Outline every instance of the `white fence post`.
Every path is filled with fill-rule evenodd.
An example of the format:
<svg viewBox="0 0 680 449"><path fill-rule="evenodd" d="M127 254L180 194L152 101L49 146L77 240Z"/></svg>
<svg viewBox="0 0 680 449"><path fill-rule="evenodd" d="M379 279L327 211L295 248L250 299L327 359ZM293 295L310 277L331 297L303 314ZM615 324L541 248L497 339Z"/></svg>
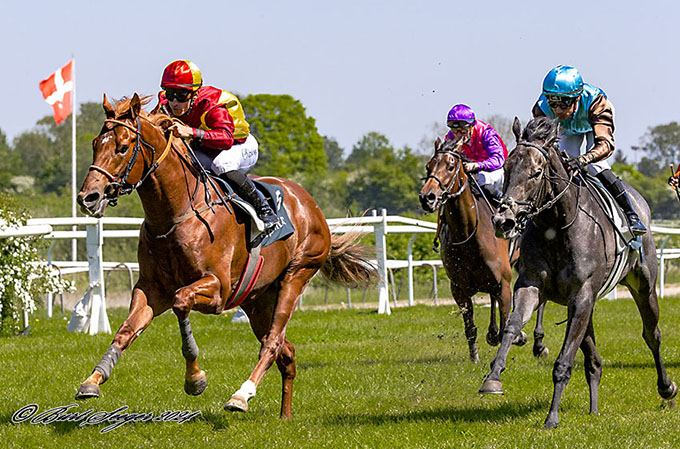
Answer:
<svg viewBox="0 0 680 449"><path fill-rule="evenodd" d="M378 313L390 315L391 313L389 302L387 264L386 243L387 223L387 216L386 209L382 209L382 221L374 225L374 233L376 245L376 253L379 275L380 275L379 284L379 298ZM373 213L376 217L376 212L374 209Z"/></svg>
<svg viewBox="0 0 680 449"><path fill-rule="evenodd" d="M413 244L416 238L417 234L414 233L411 238L408 244L408 250L407 261L408 265L407 269L408 279L408 302L409 306L414 306L414 295L413 262L413 256L412 252Z"/></svg>
<svg viewBox="0 0 680 449"><path fill-rule="evenodd" d="M97 220L96 224L87 225L86 245L88 258L89 276L89 288L79 303L74 307L68 327L68 331L84 332L89 329L88 334L93 335L100 332L111 333L111 329L106 311L103 262L102 256L103 234L103 225L102 220Z"/></svg>

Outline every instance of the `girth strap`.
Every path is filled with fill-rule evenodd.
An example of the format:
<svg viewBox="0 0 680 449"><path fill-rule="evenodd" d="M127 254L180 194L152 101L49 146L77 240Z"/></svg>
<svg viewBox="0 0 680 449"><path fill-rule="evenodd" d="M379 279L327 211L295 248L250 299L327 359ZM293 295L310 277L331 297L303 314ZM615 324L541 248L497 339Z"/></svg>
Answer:
<svg viewBox="0 0 680 449"><path fill-rule="evenodd" d="M264 259L260 254L261 246L258 246L252 249L248 256L248 260L246 263L246 267L241 275L236 288L226 303L225 310L233 308L241 304L252 290L260 274Z"/></svg>

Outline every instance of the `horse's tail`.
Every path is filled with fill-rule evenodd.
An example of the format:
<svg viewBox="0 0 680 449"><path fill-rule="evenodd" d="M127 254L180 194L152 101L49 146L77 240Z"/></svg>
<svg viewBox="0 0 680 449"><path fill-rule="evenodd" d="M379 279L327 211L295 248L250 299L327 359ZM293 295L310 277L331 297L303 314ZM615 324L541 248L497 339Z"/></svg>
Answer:
<svg viewBox="0 0 680 449"><path fill-rule="evenodd" d="M362 234L355 232L350 232L343 234L333 234L331 237L331 246L329 254L325 263L321 268L321 272L323 276L327 281L349 287L365 286L379 278L379 272L370 257L370 247L356 243Z"/></svg>

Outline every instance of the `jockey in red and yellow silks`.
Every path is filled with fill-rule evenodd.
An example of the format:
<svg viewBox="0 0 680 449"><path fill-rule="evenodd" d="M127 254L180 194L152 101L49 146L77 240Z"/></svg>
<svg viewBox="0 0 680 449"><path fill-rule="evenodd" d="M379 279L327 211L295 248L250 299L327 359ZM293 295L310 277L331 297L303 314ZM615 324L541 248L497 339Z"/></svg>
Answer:
<svg viewBox="0 0 680 449"><path fill-rule="evenodd" d="M243 109L237 97L229 92L212 87L202 85L202 75L197 66L190 61L178 60L167 66L162 77L161 86L164 90L159 93L159 104L155 110L159 109L180 120L169 128L175 135L190 140L201 165L229 181L241 196L254 206L260 219L270 228L278 219L262 194L258 191L246 174L256 163L258 156L258 142L250 133Z"/></svg>

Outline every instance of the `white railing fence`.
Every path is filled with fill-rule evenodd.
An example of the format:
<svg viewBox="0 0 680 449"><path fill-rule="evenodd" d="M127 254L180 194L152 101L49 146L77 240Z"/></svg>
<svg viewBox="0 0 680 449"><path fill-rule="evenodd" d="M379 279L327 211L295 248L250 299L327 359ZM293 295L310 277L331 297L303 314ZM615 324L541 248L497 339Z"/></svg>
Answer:
<svg viewBox="0 0 680 449"><path fill-rule="evenodd" d="M138 264L131 262L104 262L102 258L102 247L106 238L138 238L143 218L108 218L55 218L31 219L25 227L1 230L0 237L27 235L41 235L54 241L48 253L48 264L57 267L62 274L89 272L89 286L83 298L74 309L69 326L70 330L88 331L92 334L99 332L111 332L106 311L104 272L121 268L128 271L132 284L132 271L138 271ZM332 233L356 232L374 235L376 248L376 265L380 273L378 307L378 313L390 314L389 287L390 273L395 269L407 268L408 290L408 305L415 304L413 268L417 266L431 266L434 273L433 288L436 304L436 268L442 266L441 260L413 260L412 249L417 234L436 232L436 223L399 216L389 216L383 208L380 215L374 209L371 216L327 220ZM659 296L664 297L665 277L665 261L680 257L680 248L665 248L670 236L680 234L680 229L652 225L652 233L667 235L657 250L659 263ZM52 252L55 242L60 239L86 239L88 261L53 261ZM387 234L408 233L412 235L408 245L408 255L406 260L387 259L386 242ZM60 226L85 226L85 230L74 230L56 231L52 228ZM48 316L52 316L53 296L48 294L47 303ZM105 225L130 226L131 229L106 230ZM396 304L396 296L392 276L392 288L393 298Z"/></svg>

